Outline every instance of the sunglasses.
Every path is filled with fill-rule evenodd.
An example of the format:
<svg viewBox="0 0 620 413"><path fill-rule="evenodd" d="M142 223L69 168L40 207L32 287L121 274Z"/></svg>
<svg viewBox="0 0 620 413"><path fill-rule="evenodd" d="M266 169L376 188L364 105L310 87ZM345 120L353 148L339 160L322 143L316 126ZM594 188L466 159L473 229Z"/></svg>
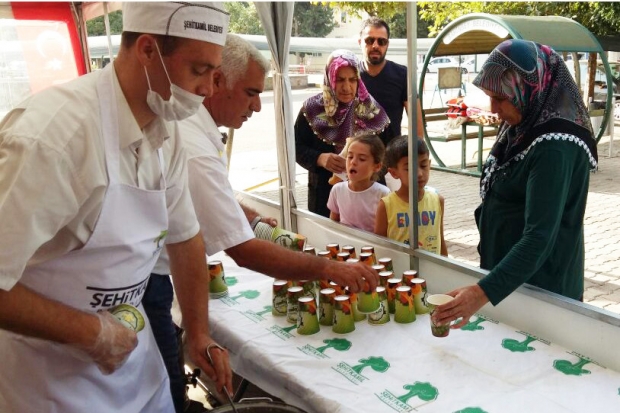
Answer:
<svg viewBox="0 0 620 413"><path fill-rule="evenodd" d="M381 45L382 47L387 45L389 41L387 38L383 38L379 37L379 38L372 37L368 37L364 39L365 45L372 46L375 42L376 41L380 47Z"/></svg>

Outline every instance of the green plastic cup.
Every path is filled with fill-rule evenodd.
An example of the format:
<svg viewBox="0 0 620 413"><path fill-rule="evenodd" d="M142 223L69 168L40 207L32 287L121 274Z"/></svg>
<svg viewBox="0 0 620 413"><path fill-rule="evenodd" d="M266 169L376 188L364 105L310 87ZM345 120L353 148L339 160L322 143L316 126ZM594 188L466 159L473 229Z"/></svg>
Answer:
<svg viewBox="0 0 620 413"><path fill-rule="evenodd" d="M272 308L272 315L277 316L287 316L287 290L290 285L288 281L284 280L275 280L273 283Z"/></svg>
<svg viewBox="0 0 620 413"><path fill-rule="evenodd" d="M288 288L287 293L287 322L295 324L297 323L298 309L298 299L304 295L303 287L297 286L293 286Z"/></svg>
<svg viewBox="0 0 620 413"><path fill-rule="evenodd" d="M358 294L354 293L348 293L351 302L352 308L353 318L355 322L361 321L365 319L366 319L366 314L363 313L358 310Z"/></svg>
<svg viewBox="0 0 620 413"><path fill-rule="evenodd" d="M372 313L378 310L380 305L380 301L379 296L376 290L371 292L365 290L370 290L367 281L366 285L363 291L357 294L357 310L361 313L367 314Z"/></svg>
<svg viewBox="0 0 620 413"><path fill-rule="evenodd" d="M420 278L416 278L411 281L411 286L413 293L415 310L417 314L425 314L429 312L428 307L426 303L427 290L426 281Z"/></svg>
<svg viewBox="0 0 620 413"><path fill-rule="evenodd" d="M334 316L332 328L332 332L339 334L346 334L355 330L355 323L353 317L352 306L350 297L345 295L339 295L334 298Z"/></svg>
<svg viewBox="0 0 620 413"><path fill-rule="evenodd" d="M393 279L388 279L387 284L386 290L388 299L388 305L389 313L393 314L395 313L395 309L396 291L397 287L401 286L401 280L397 278L391 278Z"/></svg>
<svg viewBox="0 0 620 413"><path fill-rule="evenodd" d="M436 307L447 303L453 300L453 297L445 294L435 294L427 297L427 302L430 312L431 318L430 316L431 329L432 335L436 337L448 337L450 330L450 324L442 325L438 325L434 323L432 317Z"/></svg>
<svg viewBox="0 0 620 413"><path fill-rule="evenodd" d="M396 288L395 308L395 312L394 321L398 323L410 323L416 321L415 307L413 301L413 295L410 286L401 286Z"/></svg>
<svg viewBox="0 0 620 413"><path fill-rule="evenodd" d="M389 311L388 306L387 295L385 287L380 286L376 288L380 301L380 305L378 310L368 315L368 323L371 325L380 325L385 324L390 321Z"/></svg>
<svg viewBox="0 0 620 413"><path fill-rule="evenodd" d="M329 326L333 325L334 299L336 297L336 293L334 289L331 288L321 289L319 296L319 324Z"/></svg>
<svg viewBox="0 0 620 413"><path fill-rule="evenodd" d="M382 257L384 258L379 258L378 263L384 265L386 271L393 271L393 266L392 259L388 257Z"/></svg>
<svg viewBox="0 0 620 413"><path fill-rule="evenodd" d="M223 267L222 261L212 261L208 263L209 274L210 276L209 291L212 298L218 298L215 296L220 296L225 295L228 291L228 287L225 281L225 273Z"/></svg>
<svg viewBox="0 0 620 413"><path fill-rule="evenodd" d="M315 299L313 297L305 296L298 299L298 306L297 329L298 334L303 335L309 335L314 334L320 331L320 329L317 312L317 307Z"/></svg>

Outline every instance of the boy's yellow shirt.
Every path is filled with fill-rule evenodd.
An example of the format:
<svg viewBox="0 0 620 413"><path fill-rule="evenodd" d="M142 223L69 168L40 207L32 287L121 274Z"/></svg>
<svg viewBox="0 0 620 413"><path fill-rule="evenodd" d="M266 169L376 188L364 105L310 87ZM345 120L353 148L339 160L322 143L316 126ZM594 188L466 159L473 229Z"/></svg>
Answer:
<svg viewBox="0 0 620 413"><path fill-rule="evenodd" d="M441 253L441 232L442 212L439 198L439 194L430 188L425 188L425 193L422 199L418 203L418 247L427 251L439 254ZM398 196L396 192L392 192L387 196L382 199L386 209L388 227L387 230L387 237L397 241L409 244L409 227L410 223L409 214L409 203L404 201Z"/></svg>

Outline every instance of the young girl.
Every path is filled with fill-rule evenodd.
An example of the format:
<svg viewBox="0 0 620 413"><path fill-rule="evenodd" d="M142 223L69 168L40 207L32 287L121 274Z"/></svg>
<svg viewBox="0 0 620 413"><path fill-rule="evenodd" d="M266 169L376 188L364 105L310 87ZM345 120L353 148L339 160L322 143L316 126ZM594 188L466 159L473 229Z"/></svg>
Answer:
<svg viewBox="0 0 620 413"><path fill-rule="evenodd" d="M380 199L391 192L386 186L375 182L376 174L381 170L385 149L379 137L375 135L362 135L351 139L346 157L346 168L348 181L338 183L332 188L327 205L330 211L330 218L349 226L373 232L376 209Z"/></svg>

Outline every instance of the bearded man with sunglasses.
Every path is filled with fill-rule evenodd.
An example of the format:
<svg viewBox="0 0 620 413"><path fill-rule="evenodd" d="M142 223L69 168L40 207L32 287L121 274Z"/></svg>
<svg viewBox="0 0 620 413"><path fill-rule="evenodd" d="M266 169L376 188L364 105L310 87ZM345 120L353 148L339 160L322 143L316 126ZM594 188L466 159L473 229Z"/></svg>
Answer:
<svg viewBox="0 0 620 413"><path fill-rule="evenodd" d="M361 47L364 59L361 69L361 77L369 92L385 110L390 120L390 124L380 135L385 146L395 137L401 135L401 127L403 112L403 108L407 109L407 67L385 59L389 44L390 29L385 21L374 16L363 21L358 42ZM423 137L420 108L418 104L418 122L417 133L419 137Z"/></svg>

